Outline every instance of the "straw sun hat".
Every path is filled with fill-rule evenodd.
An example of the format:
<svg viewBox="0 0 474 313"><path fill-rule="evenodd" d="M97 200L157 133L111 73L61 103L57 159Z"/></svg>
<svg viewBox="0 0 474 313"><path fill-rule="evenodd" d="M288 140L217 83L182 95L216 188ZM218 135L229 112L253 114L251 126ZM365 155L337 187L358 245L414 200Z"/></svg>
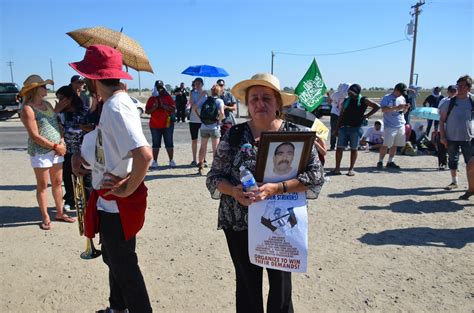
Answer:
<svg viewBox="0 0 474 313"><path fill-rule="evenodd" d="M288 106L292 104L298 100L296 95L283 92L280 89L280 83L277 77L267 73L258 73L251 77L251 79L242 81L236 84L231 90L232 94L242 102L245 102L245 98L246 90L251 87L256 85L268 87L276 91L280 94L284 106Z"/></svg>
<svg viewBox="0 0 474 313"><path fill-rule="evenodd" d="M22 89L21 89L19 94L20 96L24 96L26 92L27 92L35 88L36 88L49 84L51 85L55 83L50 79L44 80L38 75L35 74L31 75L24 81Z"/></svg>

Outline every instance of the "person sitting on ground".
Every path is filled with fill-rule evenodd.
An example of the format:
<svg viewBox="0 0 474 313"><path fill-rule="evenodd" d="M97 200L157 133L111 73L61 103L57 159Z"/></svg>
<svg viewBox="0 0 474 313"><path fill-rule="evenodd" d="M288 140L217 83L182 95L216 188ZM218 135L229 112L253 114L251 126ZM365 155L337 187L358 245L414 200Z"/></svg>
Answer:
<svg viewBox="0 0 474 313"><path fill-rule="evenodd" d="M422 138L426 135L425 127L423 123L419 122L415 122L412 128L412 137L414 136L412 143L418 145L418 144Z"/></svg>
<svg viewBox="0 0 474 313"><path fill-rule="evenodd" d="M377 120L374 124L374 126L368 128L362 138L359 145L364 146L369 145L369 149L372 150L377 150L382 146L383 142L383 127L382 122L381 120Z"/></svg>

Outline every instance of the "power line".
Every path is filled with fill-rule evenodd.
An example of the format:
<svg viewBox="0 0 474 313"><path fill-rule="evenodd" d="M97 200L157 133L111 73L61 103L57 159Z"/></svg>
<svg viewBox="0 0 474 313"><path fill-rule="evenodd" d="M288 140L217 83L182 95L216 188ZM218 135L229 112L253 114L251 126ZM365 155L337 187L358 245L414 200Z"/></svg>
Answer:
<svg viewBox="0 0 474 313"><path fill-rule="evenodd" d="M365 51L382 47L398 43L404 41L409 41L408 37L403 39L401 39L394 41L378 45L366 48L359 49L339 52L327 53L322 53L316 54L318 53L308 54L292 53L288 52L274 51L273 54L291 55L294 56L325 56L338 55L354 53L358 52Z"/></svg>

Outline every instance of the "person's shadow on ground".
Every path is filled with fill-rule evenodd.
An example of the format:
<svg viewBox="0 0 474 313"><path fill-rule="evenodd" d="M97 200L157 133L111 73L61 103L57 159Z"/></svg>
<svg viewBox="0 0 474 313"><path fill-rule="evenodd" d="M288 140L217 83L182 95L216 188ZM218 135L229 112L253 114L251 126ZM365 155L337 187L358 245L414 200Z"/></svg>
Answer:
<svg viewBox="0 0 474 313"><path fill-rule="evenodd" d="M368 196L372 197L381 196L426 196L437 195L445 193L451 193L454 191L448 191L441 188L431 187L407 188L406 189L400 188L382 187L374 186L372 187L366 187L356 188L344 191L340 193L329 194L328 197L333 198L341 198L355 196Z"/></svg>
<svg viewBox="0 0 474 313"><path fill-rule="evenodd" d="M42 222L41 214L37 206L33 207L4 206L0 206L0 228L13 227L28 226L38 224ZM55 221L55 217L54 217L56 213L55 209L49 208L48 211L50 217L53 222ZM70 216L75 217L76 215L76 211L66 213Z"/></svg>
<svg viewBox="0 0 474 313"><path fill-rule="evenodd" d="M0 185L0 190L5 191L14 191L12 190L19 191L35 191L37 186L35 185Z"/></svg>
<svg viewBox="0 0 474 313"><path fill-rule="evenodd" d="M389 173L393 174L414 173L421 173L419 174L434 172L440 171L435 163L433 163L433 167L406 168L404 167L400 169L389 169L385 168L385 167L381 169L375 166L359 167L355 167L355 172L360 173ZM348 168L342 168L343 170Z"/></svg>
<svg viewBox="0 0 474 313"><path fill-rule="evenodd" d="M374 245L378 246L383 245L422 246L427 246L451 248L460 249L464 247L468 244L474 242L474 227L454 229L435 229L428 227L414 227L416 228L411 228L387 230L377 233L367 233L357 240L368 245Z"/></svg>
<svg viewBox="0 0 474 313"><path fill-rule="evenodd" d="M377 210L390 210L395 213L407 213L411 214L434 213L438 213L445 212L445 213L461 211L467 206L473 206L471 205L463 205L456 203L451 200L436 200L416 201L410 199L391 203L387 206L378 206L374 205L360 206L359 209L362 210L374 211Z"/></svg>

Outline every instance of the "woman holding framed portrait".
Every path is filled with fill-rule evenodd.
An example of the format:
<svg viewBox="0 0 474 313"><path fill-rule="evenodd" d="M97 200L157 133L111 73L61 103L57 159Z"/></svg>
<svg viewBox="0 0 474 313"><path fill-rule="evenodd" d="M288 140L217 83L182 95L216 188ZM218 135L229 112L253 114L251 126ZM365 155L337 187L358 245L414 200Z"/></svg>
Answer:
<svg viewBox="0 0 474 313"><path fill-rule="evenodd" d="M248 122L233 126L223 137L217 149L206 183L213 198L220 199L218 218L218 229L224 230L230 254L235 267L236 277L236 312L263 312L262 285L263 268L251 263L248 254L248 205L274 195L290 192L306 192L308 198L316 198L324 182L323 169L313 143L308 141L302 144L294 144L291 137L281 139L281 143L270 149L274 155L268 159L273 161L264 162L270 167L275 168L274 174L292 172L293 178L281 176L282 180L272 179L272 182L260 183L257 192L245 192L239 180L239 169L242 165L255 174L260 137L265 132L294 134L301 131L299 127L282 119L282 106L289 106L298 99L295 95L281 92L278 78L270 74L255 74L251 79L242 81L235 85L231 91L239 100L247 105L250 118ZM293 312L291 293L291 273L267 268L270 287L266 312ZM266 156L262 157L265 161L269 152L268 146L262 153ZM298 164L296 154L300 155Z"/></svg>

